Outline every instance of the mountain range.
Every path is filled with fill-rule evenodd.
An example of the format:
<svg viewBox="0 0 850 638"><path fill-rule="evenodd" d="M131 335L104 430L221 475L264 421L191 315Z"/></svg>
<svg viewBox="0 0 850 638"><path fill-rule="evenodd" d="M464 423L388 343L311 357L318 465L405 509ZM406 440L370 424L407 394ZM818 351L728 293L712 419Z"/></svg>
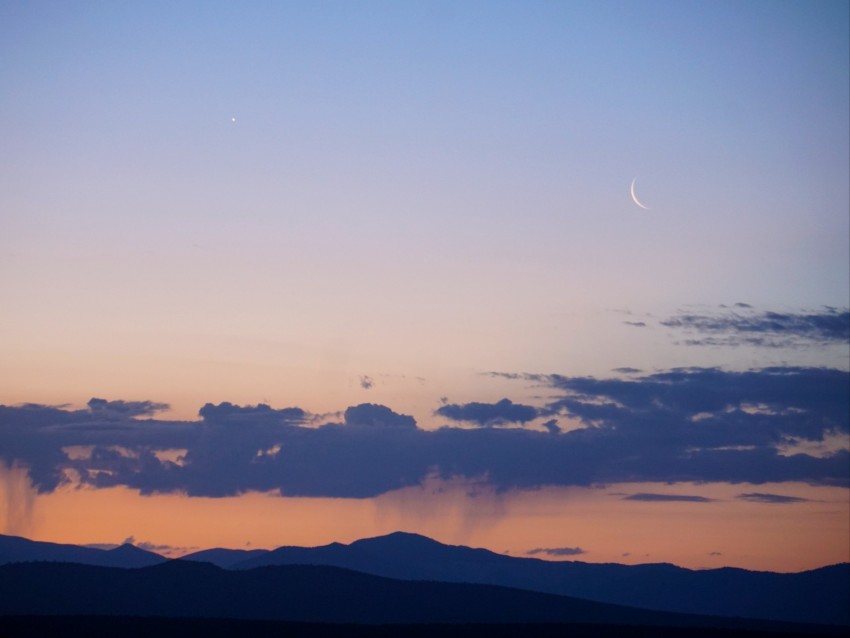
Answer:
<svg viewBox="0 0 850 638"><path fill-rule="evenodd" d="M403 581L429 582L443 585L472 584L531 592L661 612L850 626L850 564L845 563L794 574L751 571L733 568L690 570L663 563L633 566L565 561L558 562L505 556L481 549L447 545L416 534L397 532L386 536L360 540L347 545L336 543L319 547L282 547L275 550L204 550L173 561L129 545L110 550L35 542L16 537L0 536L0 564L38 560L114 567L137 568L180 564L189 568L199 562L198 569L215 569L210 580L233 578L232 584L245 575L221 576L230 572L265 573L271 568L302 566L331 569L320 573L331 579L354 573ZM7 568L1 568L0 574L11 575Z"/></svg>
<svg viewBox="0 0 850 638"><path fill-rule="evenodd" d="M128 544L124 544L108 550L91 547L36 541L14 536L0 535L0 565L19 562L44 561L71 563L109 567L136 568L151 566L168 560L160 555Z"/></svg>
<svg viewBox="0 0 850 638"><path fill-rule="evenodd" d="M850 624L850 564L842 564L794 574L759 572L733 568L691 570L668 564L648 564L634 566L510 557L482 549L446 545L416 534L397 532L382 537L359 540L347 545L336 543L315 548L285 547L262 553L243 554L236 550L208 550L185 556L182 560L202 560L232 569L249 569L262 566L307 564L334 566L397 579L492 584L623 605L674 612L804 622L822 622L834 624Z"/></svg>
<svg viewBox="0 0 850 638"><path fill-rule="evenodd" d="M393 624L435 625L536 624L587 625L622 628L641 627L704 629L723 632L797 632L835 634L838 628L661 612L490 585L390 579L334 567L307 565L273 566L242 570L226 570L205 562L169 561L155 566L129 569L54 562L14 563L0 566L0 625L7 616L55 616L191 618L218 618L362 626Z"/></svg>

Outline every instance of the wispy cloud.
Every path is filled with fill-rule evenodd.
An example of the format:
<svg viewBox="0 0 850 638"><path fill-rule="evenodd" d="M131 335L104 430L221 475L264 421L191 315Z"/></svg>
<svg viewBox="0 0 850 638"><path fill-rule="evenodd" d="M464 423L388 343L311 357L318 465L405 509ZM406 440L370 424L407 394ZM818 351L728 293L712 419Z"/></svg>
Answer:
<svg viewBox="0 0 850 638"><path fill-rule="evenodd" d="M120 400L108 401L104 399L96 398L92 398L88 403L88 407L91 412L106 417L112 416L119 417L127 417L150 416L158 412L167 410L171 407L165 403L160 403L149 401L124 401Z"/></svg>
<svg viewBox="0 0 850 638"><path fill-rule="evenodd" d="M560 557L565 556L574 556L588 553L588 552L580 547L558 547L554 548L535 548L528 551L526 553L533 556L543 554L550 556L556 556Z"/></svg>
<svg viewBox="0 0 850 638"><path fill-rule="evenodd" d="M756 311L750 304L739 303L730 308L723 306L714 311L699 313L681 313L659 322L663 326L679 330L695 336L684 339L682 343L695 346L740 346L744 345L775 348L850 343L850 310L828 307L812 312L788 312Z"/></svg>
<svg viewBox="0 0 850 638"><path fill-rule="evenodd" d="M691 502L706 503L711 502L715 499L694 495L665 494L651 493L636 493L623 497L623 500L639 501L646 502Z"/></svg>
<svg viewBox="0 0 850 638"><path fill-rule="evenodd" d="M754 492L752 493L744 493L738 494L736 498L747 501L774 504L790 504L794 503L807 502L809 499L798 497L765 493L760 493Z"/></svg>

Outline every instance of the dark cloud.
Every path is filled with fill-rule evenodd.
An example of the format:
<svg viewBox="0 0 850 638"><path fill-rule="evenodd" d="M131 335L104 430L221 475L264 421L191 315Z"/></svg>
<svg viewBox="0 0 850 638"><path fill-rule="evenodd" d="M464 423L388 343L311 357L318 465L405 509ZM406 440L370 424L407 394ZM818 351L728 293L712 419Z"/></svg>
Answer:
<svg viewBox="0 0 850 638"><path fill-rule="evenodd" d="M160 411L168 410L171 407L165 403L158 403L150 401L110 401L98 398L91 398L87 404L90 411L96 413L103 415L111 415L125 417L150 416Z"/></svg>
<svg viewBox="0 0 850 638"><path fill-rule="evenodd" d="M640 321L624 321L623 323L630 326L635 327L640 327L642 328L647 326L646 322Z"/></svg>
<svg viewBox="0 0 850 638"><path fill-rule="evenodd" d="M60 407L30 404L14 407L0 405L0 460L6 460L10 465L17 459L27 467L34 486L41 492L50 491L66 480L65 470L82 471L85 481L90 473L87 463L98 463L100 458L108 466L109 459L120 455L115 448L144 451L165 448L185 448L196 440L194 424L134 418L133 412L144 411L140 408L127 411L99 409L99 400L94 400L95 409L70 410ZM63 449L72 446L86 446L92 448L89 459L75 460ZM96 473L110 471L108 467L90 469ZM132 402L148 405L165 405L149 402ZM128 402L110 402L106 404L127 405ZM142 452L133 461L142 463Z"/></svg>
<svg viewBox="0 0 850 638"><path fill-rule="evenodd" d="M736 498L747 501L774 504L789 504L809 501L809 499L798 497L765 493L744 493L738 494Z"/></svg>
<svg viewBox="0 0 850 638"><path fill-rule="evenodd" d="M351 407L344 412L344 420L346 425L355 427L402 428L416 428L416 420L410 416L396 413L389 408L379 405L366 403Z"/></svg>
<svg viewBox="0 0 850 638"><path fill-rule="evenodd" d="M614 372L618 372L624 374L638 374L642 372L642 370L636 368L630 367L620 367L613 369Z"/></svg>
<svg viewBox="0 0 850 638"><path fill-rule="evenodd" d="M733 372L710 368L687 368L621 378L570 377L555 375L518 375L514 376L550 388L548 403L539 409L504 400L494 404L444 405L454 417L481 425L502 422L524 423L535 417L547 417L546 429L445 427L428 432L417 427L414 418L381 405L363 404L346 409L341 422L316 426L317 418L296 407L242 406L226 403L204 405L196 422L150 419L141 405L129 410L74 409L38 405L0 406L0 462L27 466L35 488L45 493L72 479L97 487L125 485L145 493L181 491L191 495L226 496L250 490L273 491L295 496L366 497L422 483L428 478L485 478L497 491L550 485L589 485L625 482L685 482L716 481L759 484L788 481L847 486L850 451L830 448L829 442L850 432L850 373L834 369L786 367ZM556 421L567 418L576 427L560 432ZM801 450L822 449L817 453L792 453L796 442Z"/></svg>
<svg viewBox="0 0 850 638"><path fill-rule="evenodd" d="M360 386L364 389L370 389L374 386L374 382L372 378L367 375L360 376Z"/></svg>
<svg viewBox="0 0 850 638"><path fill-rule="evenodd" d="M225 423L234 424L241 423L252 424L260 422L277 423L291 423L296 424L304 421L307 415L301 408L293 408L274 409L266 404L259 404L255 406L238 406L225 401L217 405L208 402L199 410L199 414L205 422L214 423Z"/></svg>
<svg viewBox="0 0 850 638"><path fill-rule="evenodd" d="M552 434L557 434L561 432L561 428L560 428L556 419L552 419L547 421L542 424L547 431Z"/></svg>
<svg viewBox="0 0 850 638"><path fill-rule="evenodd" d="M528 555L536 555L543 554L551 556L573 556L587 553L587 551L579 547L561 547L557 548L538 548L532 549L527 552Z"/></svg>
<svg viewBox="0 0 850 638"><path fill-rule="evenodd" d="M457 421L473 422L483 427L488 427L510 423L516 423L525 424L540 415L536 407L520 404L516 404L506 398L492 404L475 402L464 404L446 404L436 410L436 414Z"/></svg>
<svg viewBox="0 0 850 638"><path fill-rule="evenodd" d="M739 310L730 311L724 307L721 313L683 313L659 322L664 326L681 330L698 336L682 341L687 345L718 346L801 347L799 346L850 343L850 310L827 307L818 312L783 313L767 311L757 312L748 304L738 303L733 307Z"/></svg>
<svg viewBox="0 0 850 638"><path fill-rule="evenodd" d="M740 372L725 371L715 368L683 368L627 379L599 379L591 377L550 377L550 384L567 392L566 396L553 401L548 407L581 419L588 425L617 430L621 435L653 437L673 445L683 443L693 447L718 449L731 447L776 445L788 442L790 436L819 442L830 432L848 433L850 426L850 374L845 371L825 368L772 367Z"/></svg>
<svg viewBox="0 0 850 638"><path fill-rule="evenodd" d="M624 500L640 501L645 502L694 502L703 503L712 502L714 499L693 495L664 494L650 493L636 493L625 497Z"/></svg>

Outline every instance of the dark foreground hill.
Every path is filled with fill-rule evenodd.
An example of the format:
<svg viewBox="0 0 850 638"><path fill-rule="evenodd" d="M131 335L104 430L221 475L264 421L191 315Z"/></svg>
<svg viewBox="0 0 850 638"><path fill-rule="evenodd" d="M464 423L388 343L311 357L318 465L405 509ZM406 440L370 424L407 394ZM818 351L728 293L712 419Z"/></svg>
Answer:
<svg viewBox="0 0 850 638"><path fill-rule="evenodd" d="M63 636L85 636L89 638L218 638L246 637L255 638L393 638L517 638L666 638L801 638L812 635L807 632L786 632L734 629L575 624L409 624L365 625L206 618L178 618L99 616L0 616L0 638L33 638Z"/></svg>
<svg viewBox="0 0 850 638"><path fill-rule="evenodd" d="M398 532L386 536L360 540L347 545L336 543L315 548L285 547L249 556L224 550L184 558L201 560L215 558L227 561L226 567L242 569L271 565L311 564L335 566L398 579L491 584L637 607L683 613L769 619L803 623L850 624L850 564L841 564L794 574L759 572L733 568L691 570L668 564L650 564L633 566L565 561L559 562L505 556L481 549L445 545L420 535Z"/></svg>
<svg viewBox="0 0 850 638"><path fill-rule="evenodd" d="M776 623L676 614L631 608L497 586L451 583L401 581L330 567L304 566L270 567L231 572L209 564L173 561L156 566L137 569L121 569L62 563L19 563L0 567L0 616L55 615L194 617L289 621L310 623L375 624L565 623L640 626L780 630L802 629Z"/></svg>

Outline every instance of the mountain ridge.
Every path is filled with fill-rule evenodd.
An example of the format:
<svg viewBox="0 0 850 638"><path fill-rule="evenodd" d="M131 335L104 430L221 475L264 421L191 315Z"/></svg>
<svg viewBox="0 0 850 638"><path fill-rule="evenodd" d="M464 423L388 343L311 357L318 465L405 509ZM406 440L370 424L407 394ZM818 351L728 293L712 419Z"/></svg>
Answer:
<svg viewBox="0 0 850 638"><path fill-rule="evenodd" d="M0 534L0 565L17 562L32 561L46 561L65 562L108 567L135 568L149 566L167 561L168 559L158 554L127 543L111 549L104 549L75 545L31 540L23 537Z"/></svg>
<svg viewBox="0 0 850 638"><path fill-rule="evenodd" d="M334 543L316 547L283 546L273 550L233 550L221 548L202 550L173 561L130 545L107 550L47 543L0 535L0 564L24 560L46 560L128 568L171 562L185 563L205 562L239 572L270 566L309 565L335 567L398 580L492 585L659 611L812 623L850 625L850 609L845 596L850 589L850 564L844 563L791 574L752 571L731 567L708 570L691 570L666 563L627 566L615 563L588 563L580 561L552 561L501 555L486 549L444 544L419 534L396 532L389 535L360 539L349 544Z"/></svg>
<svg viewBox="0 0 850 638"><path fill-rule="evenodd" d="M205 562L171 561L157 565L134 569L48 562L18 563L0 566L0 616L61 615L185 618L230 618L373 625L401 623L435 624L490 623L577 623L624 626L693 627L753 630L835 632L836 628L652 611L490 585L395 580L334 567L301 565L264 567L250 570L226 570Z"/></svg>
<svg viewBox="0 0 850 638"><path fill-rule="evenodd" d="M692 570L667 563L642 564L630 566L614 563L590 563L579 561L555 561L507 556L487 550L444 544L416 534L397 532L389 535L357 540L347 546L337 543L311 548L285 546L232 564L231 569L249 569L267 565L309 564L335 566L397 579L492 584L604 602L681 613L705 613L730 617L766 618L799 622L821 621L837 624L850 624L850 609L843 597L850 588L850 563L822 567L793 574L754 571L731 567L706 570Z"/></svg>

